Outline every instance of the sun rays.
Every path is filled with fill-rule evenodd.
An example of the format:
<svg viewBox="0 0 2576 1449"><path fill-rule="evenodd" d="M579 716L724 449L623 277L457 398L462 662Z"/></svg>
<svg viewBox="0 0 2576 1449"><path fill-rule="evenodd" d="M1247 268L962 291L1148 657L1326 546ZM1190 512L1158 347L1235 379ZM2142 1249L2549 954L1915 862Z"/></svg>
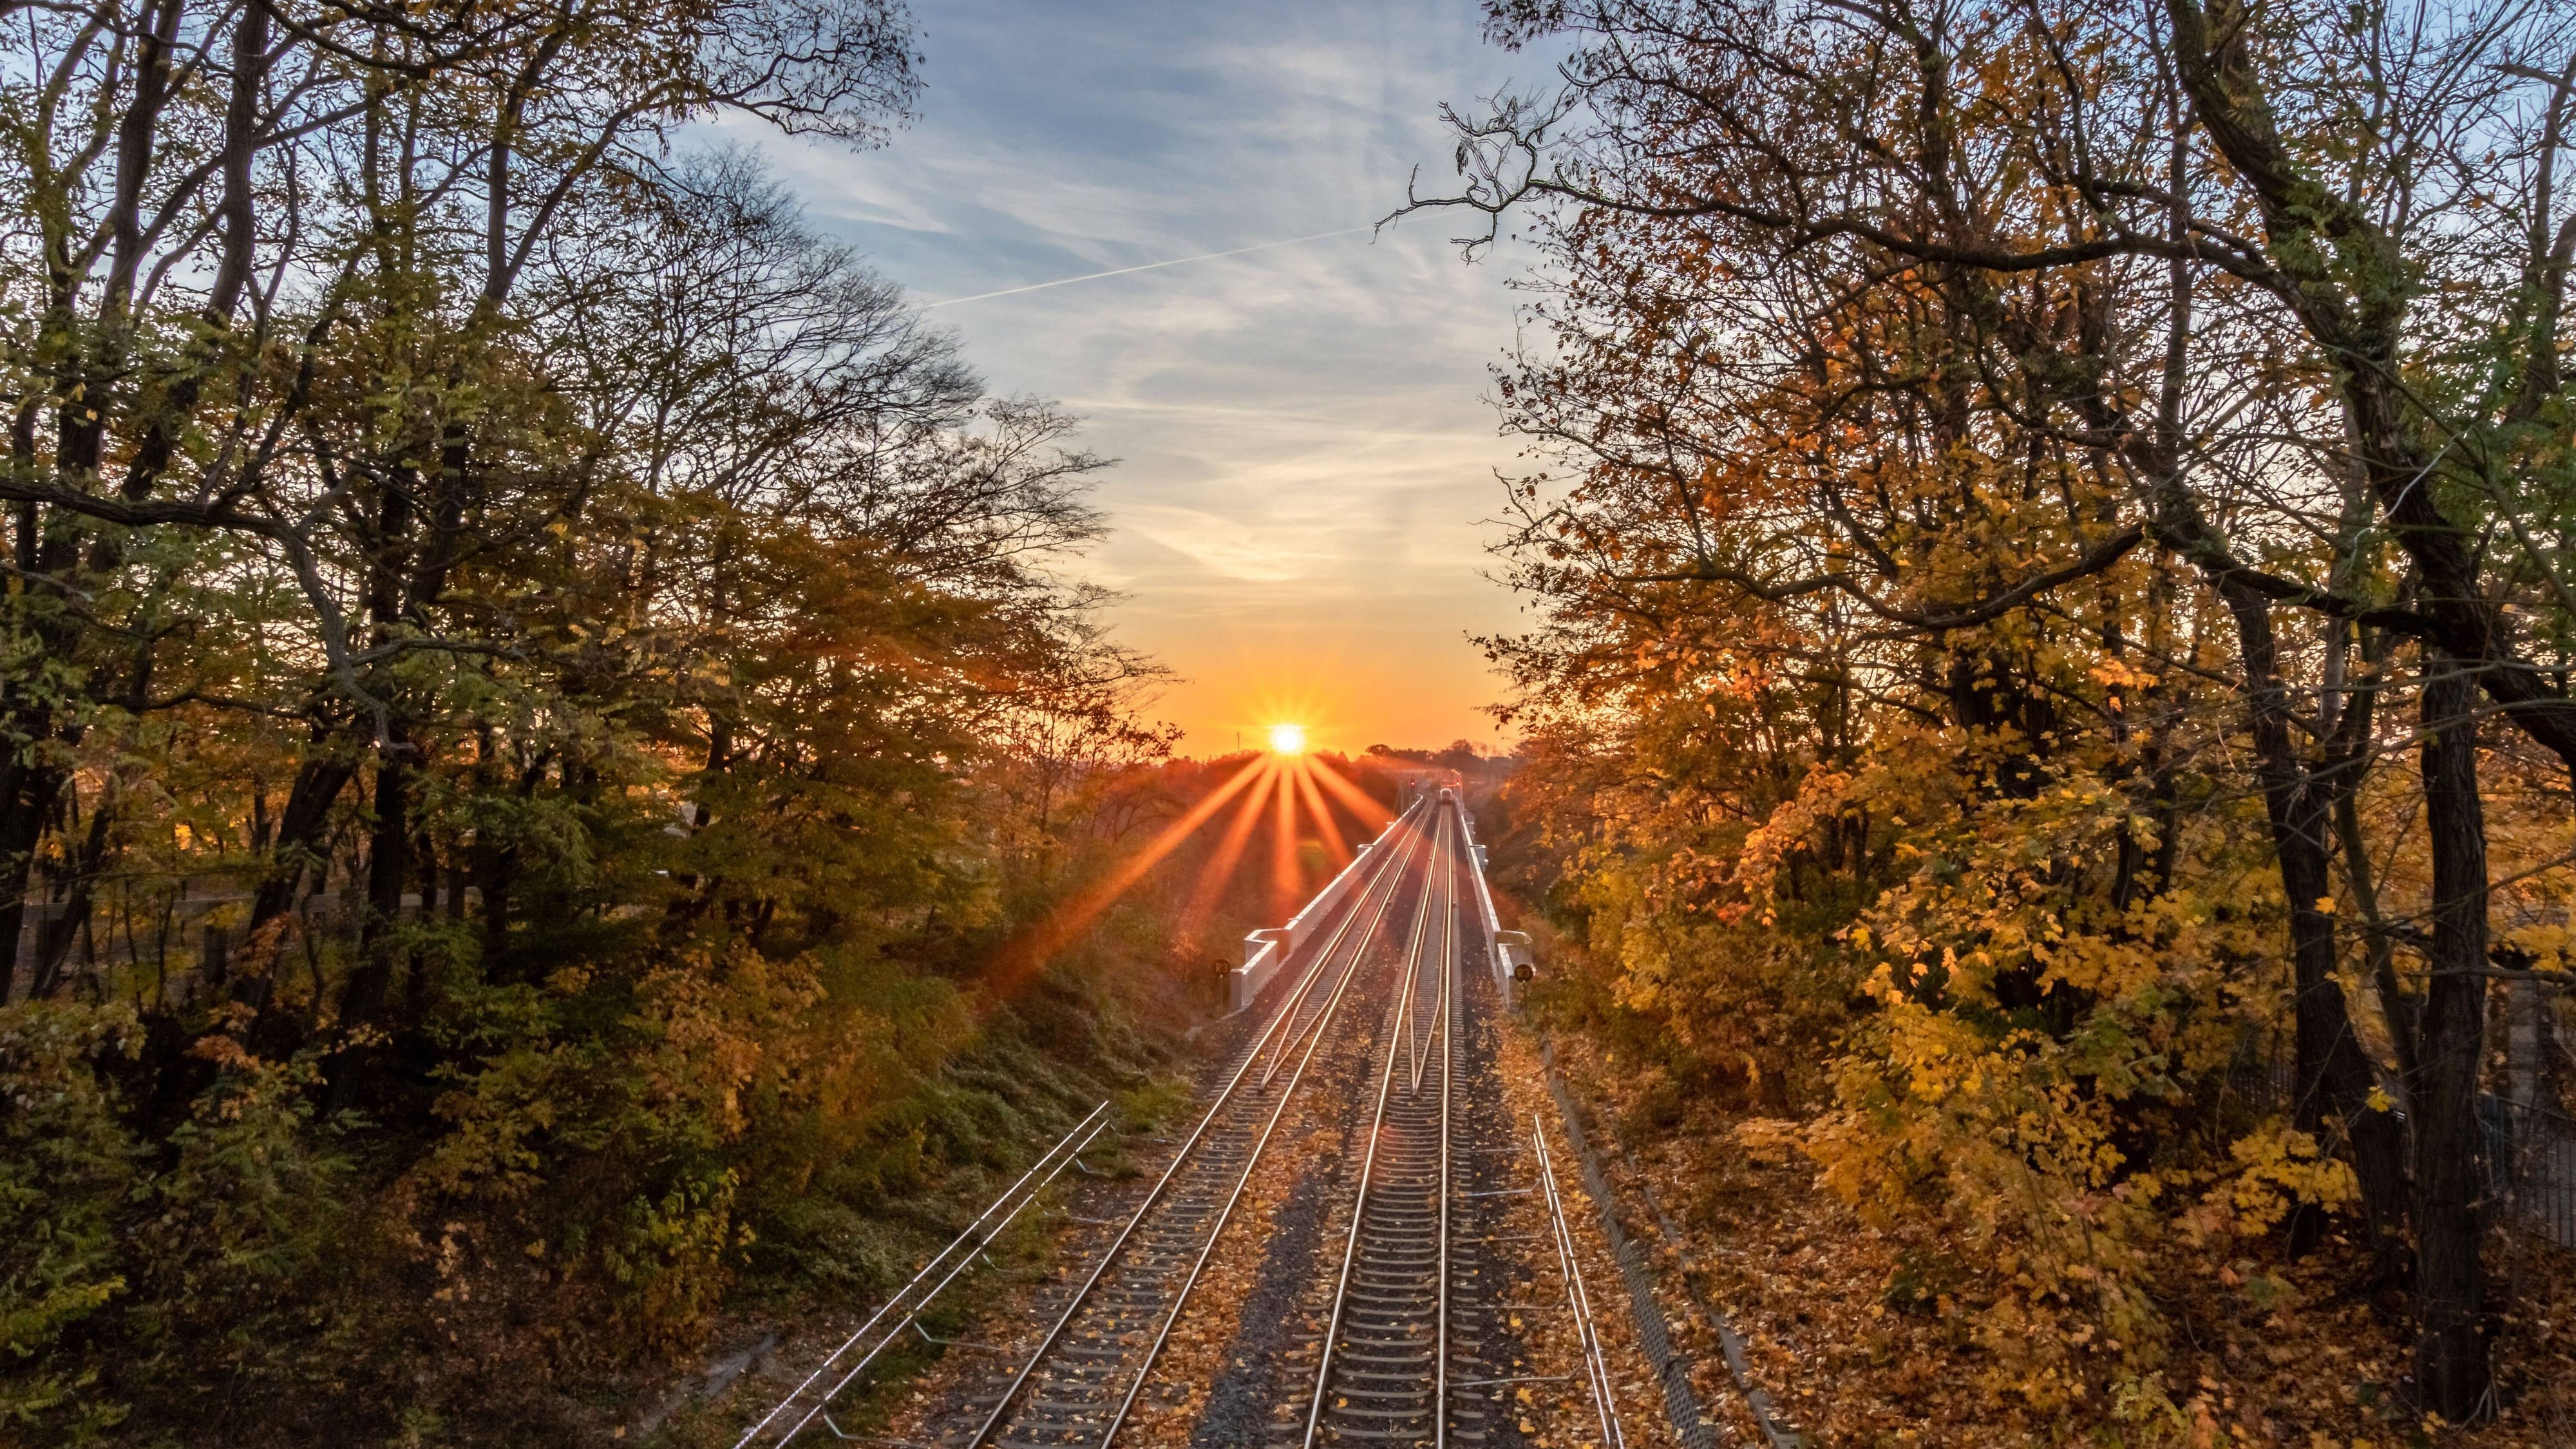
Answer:
<svg viewBox="0 0 2576 1449"><path fill-rule="evenodd" d="M1206 927L1258 832L1271 836L1264 907L1273 924L1284 921L1303 899L1354 858L1351 830L1373 836L1393 811L1350 780L1336 761L1306 752L1303 726L1272 726L1272 752L1250 758L1218 787L1091 884L1068 895L1045 916L1003 946L993 959L986 980L1007 992L1080 936L1101 914L1193 836L1225 814L1222 829L1192 882L1177 921L1177 939L1192 940ZM1321 843L1323 875L1307 869L1307 842Z"/></svg>

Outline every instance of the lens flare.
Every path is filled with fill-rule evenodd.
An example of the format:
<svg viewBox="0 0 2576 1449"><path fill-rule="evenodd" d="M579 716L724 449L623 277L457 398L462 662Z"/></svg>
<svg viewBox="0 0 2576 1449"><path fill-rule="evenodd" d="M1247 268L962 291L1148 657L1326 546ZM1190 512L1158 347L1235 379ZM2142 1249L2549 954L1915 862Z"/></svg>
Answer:
<svg viewBox="0 0 2576 1449"><path fill-rule="evenodd" d="M1268 733L1270 747L1273 752L1282 755L1295 755L1303 753L1307 745L1306 729L1302 724L1282 723L1269 726Z"/></svg>

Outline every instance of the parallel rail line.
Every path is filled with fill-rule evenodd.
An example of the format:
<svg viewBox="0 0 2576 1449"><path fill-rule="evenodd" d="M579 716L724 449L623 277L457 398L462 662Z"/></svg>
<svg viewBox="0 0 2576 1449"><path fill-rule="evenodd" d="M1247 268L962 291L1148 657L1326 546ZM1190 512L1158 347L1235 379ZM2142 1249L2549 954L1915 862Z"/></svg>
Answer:
<svg viewBox="0 0 2576 1449"><path fill-rule="evenodd" d="M1534 1112L1532 1119L1532 1148L1550 1222L1550 1234L1563 1280L1567 1309L1577 1329L1583 1376L1597 1415L1603 1449L1624 1449L1624 1434L1616 1409L1615 1388L1597 1329L1573 1234L1566 1216L1543 1123Z"/></svg>
<svg viewBox="0 0 2576 1449"><path fill-rule="evenodd" d="M948 1449L1108 1449L1132 1423L1291 1104L1322 1095L1350 1103L1354 1117L1335 1179L1350 1184L1336 1275L1330 1247L1276 1262L1311 1298L1312 1372L1280 1362L1268 1430L1274 1447L1512 1444L1513 1401L1538 1384L1600 1449L1626 1449L1611 1373L1543 1127L1517 1128L1499 1090L1490 1016L1498 991L1466 966L1470 939L1484 945L1481 874L1460 804L1445 790L1418 802L1389 826L1352 897L1254 1035L1237 1049L1197 1123L1132 1207L1100 1218L1064 1212L1094 1248L1068 1252L1082 1267L1033 1307L1034 1333L1018 1345L952 1344L996 1355L1006 1367L969 1373L920 1430ZM847 1432L824 1412L988 1245L1045 1192L1109 1126L1105 1103L1069 1132L734 1446L782 1449L815 1423L843 1442L901 1443ZM1551 1348L1530 1362L1520 1313L1569 1315L1576 1363ZM1397 940L1387 918L1410 896L1410 920ZM1365 1135L1355 1113L1368 1100Z"/></svg>
<svg viewBox="0 0 2576 1449"><path fill-rule="evenodd" d="M774 1424L788 1418L811 1393L813 1402L785 1428L776 1443L786 1445L819 1419L835 1437L850 1438L829 1420L828 1410L835 1399L855 1381L989 1246L1107 1128L1109 1102L1099 1102L910 1279L736 1442L735 1449L746 1449ZM870 1347L843 1368L843 1361L858 1344L891 1316L898 1315ZM838 1368L841 1372L817 1394L813 1391Z"/></svg>
<svg viewBox="0 0 2576 1449"><path fill-rule="evenodd" d="M1371 1123L1306 1421L1304 1443L1447 1443L1449 1343L1451 1119L1455 1026L1450 980L1456 970L1456 871L1445 804L1434 816L1434 848L1416 918Z"/></svg>
<svg viewBox="0 0 2576 1449"><path fill-rule="evenodd" d="M1347 995L1383 917L1396 899L1422 834L1417 823L1378 868L1301 980L1241 1058L1202 1118L968 1436L955 1449L1049 1449L1077 1445L1107 1446L1126 1419L1252 1173ZM1293 1054L1297 1062L1282 1085L1277 1080L1280 1064ZM1337 975L1332 960L1359 926ZM1244 1090L1265 1050L1271 1062Z"/></svg>

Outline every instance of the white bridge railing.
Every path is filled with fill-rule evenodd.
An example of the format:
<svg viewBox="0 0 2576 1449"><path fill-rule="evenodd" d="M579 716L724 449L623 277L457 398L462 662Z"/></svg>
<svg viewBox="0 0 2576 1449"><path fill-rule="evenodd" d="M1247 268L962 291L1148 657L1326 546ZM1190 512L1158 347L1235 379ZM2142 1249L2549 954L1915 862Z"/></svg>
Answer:
<svg viewBox="0 0 2576 1449"><path fill-rule="evenodd" d="M1255 1000L1302 945L1319 929L1329 913L1349 895L1376 849L1382 848L1403 818L1401 813L1376 839L1360 847L1354 859L1283 927L1255 929L1244 938L1242 963L1230 976L1229 1011L1241 1011Z"/></svg>
<svg viewBox="0 0 2576 1449"><path fill-rule="evenodd" d="M1472 871L1481 924L1487 940L1487 956L1498 988L1507 1004L1511 1001L1511 986L1520 968L1535 963L1527 933L1502 929L1485 877L1487 858L1486 846L1474 843L1472 817L1461 807L1461 818L1471 845Z"/></svg>

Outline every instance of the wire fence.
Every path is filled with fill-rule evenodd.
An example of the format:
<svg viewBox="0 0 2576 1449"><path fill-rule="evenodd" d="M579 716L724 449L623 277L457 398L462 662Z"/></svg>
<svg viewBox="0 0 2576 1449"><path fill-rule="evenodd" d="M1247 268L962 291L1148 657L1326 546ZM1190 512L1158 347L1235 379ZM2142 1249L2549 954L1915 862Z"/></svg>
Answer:
<svg viewBox="0 0 2576 1449"><path fill-rule="evenodd" d="M2576 1248L2576 1118L2549 1106L2520 1103L2496 1093L2481 1094L2479 1112L2490 1221L2564 1247ZM2294 1073L2287 1060L2265 1056L2242 1061L2228 1073L2228 1090L2257 1112L2289 1113L2295 1101Z"/></svg>
<svg viewBox="0 0 2576 1449"><path fill-rule="evenodd" d="M2504 1221L2563 1247L2576 1247L2576 1119L2550 1108L2523 1104L2489 1093L2481 1099L2480 1119L2484 1130L2490 1201L2501 1206Z"/></svg>

